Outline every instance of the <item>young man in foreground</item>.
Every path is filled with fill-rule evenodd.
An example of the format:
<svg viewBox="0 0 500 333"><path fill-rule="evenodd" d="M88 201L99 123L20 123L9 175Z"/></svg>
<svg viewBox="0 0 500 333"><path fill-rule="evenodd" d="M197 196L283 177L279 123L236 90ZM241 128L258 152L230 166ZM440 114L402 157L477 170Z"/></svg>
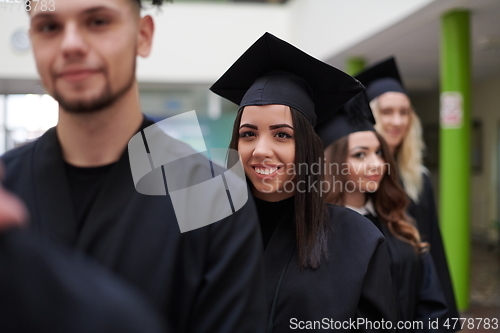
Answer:
<svg viewBox="0 0 500 333"><path fill-rule="evenodd" d="M155 24L150 16L140 17L140 0L56 0L55 11L30 11L30 34L37 68L45 88L59 103L59 122L36 141L7 153L2 158L6 166L5 186L26 201L34 230L57 242L81 251L123 277L142 291L162 313L166 322L176 332L262 332L265 313L260 249L262 248L256 212L251 201L231 216L211 225L181 234L170 196L149 196L138 194L134 187L126 146L132 136L152 124L141 112L135 74L136 56L149 56Z"/></svg>

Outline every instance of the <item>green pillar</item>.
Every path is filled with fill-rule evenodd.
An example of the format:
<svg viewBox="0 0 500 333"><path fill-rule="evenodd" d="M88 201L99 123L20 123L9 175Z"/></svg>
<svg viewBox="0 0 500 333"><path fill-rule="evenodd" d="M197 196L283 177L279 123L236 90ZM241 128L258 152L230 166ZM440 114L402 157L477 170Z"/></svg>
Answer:
<svg viewBox="0 0 500 333"><path fill-rule="evenodd" d="M444 243L459 310L466 310L469 306L470 239L469 233L470 203L469 197L470 189L470 70L470 15L468 10L456 10L444 14L441 19L441 62L440 67L441 89L441 100L440 115L441 119L440 140L440 220Z"/></svg>
<svg viewBox="0 0 500 333"><path fill-rule="evenodd" d="M365 59L361 57L349 57L346 62L346 73L353 76L357 74L362 71L365 67L366 63Z"/></svg>

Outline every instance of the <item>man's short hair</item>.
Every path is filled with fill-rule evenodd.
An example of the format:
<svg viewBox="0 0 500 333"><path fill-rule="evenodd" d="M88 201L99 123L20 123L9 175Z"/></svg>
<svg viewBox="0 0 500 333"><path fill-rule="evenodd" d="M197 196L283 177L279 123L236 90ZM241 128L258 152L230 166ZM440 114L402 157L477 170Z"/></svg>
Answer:
<svg viewBox="0 0 500 333"><path fill-rule="evenodd" d="M151 0L149 1L153 4L151 5L159 6L157 7L161 6L164 0ZM136 3L137 3L140 8L142 8L142 4L143 0L131 0ZM170 0L172 1L174 0Z"/></svg>

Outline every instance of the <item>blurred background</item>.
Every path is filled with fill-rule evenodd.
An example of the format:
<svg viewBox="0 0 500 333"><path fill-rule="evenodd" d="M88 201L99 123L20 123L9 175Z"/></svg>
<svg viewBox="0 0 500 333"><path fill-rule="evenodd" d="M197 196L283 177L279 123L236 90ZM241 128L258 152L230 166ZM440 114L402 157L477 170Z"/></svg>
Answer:
<svg viewBox="0 0 500 333"><path fill-rule="evenodd" d="M467 37L469 41L470 71L470 110L465 118L471 134L466 136L470 149L469 233L471 244L471 258L465 283L469 299L460 302L462 311L476 317L500 317L500 42L500 0L266 0L197 0L175 0L160 9L146 9L155 18L156 28L153 52L149 58L137 60L143 113L159 120L186 111L196 110L207 147L227 147L237 107L209 92L208 87L258 38L267 30L312 55L352 74L366 66L392 55L396 56L405 85L417 113L422 120L427 151L425 157L426 165L431 171L438 201L440 186L440 158L440 109L441 79L443 75L443 41L451 36L443 31L443 17L456 9L468 13ZM0 1L0 154L37 137L57 123L57 102L47 95L39 82L27 32L30 23L20 0Z"/></svg>

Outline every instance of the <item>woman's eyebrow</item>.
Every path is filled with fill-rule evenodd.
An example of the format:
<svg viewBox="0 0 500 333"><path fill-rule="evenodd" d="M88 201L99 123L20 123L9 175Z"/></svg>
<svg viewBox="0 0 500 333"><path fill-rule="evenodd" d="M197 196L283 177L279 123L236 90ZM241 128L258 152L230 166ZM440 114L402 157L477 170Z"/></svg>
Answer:
<svg viewBox="0 0 500 333"><path fill-rule="evenodd" d="M293 127L287 124L275 124L277 125L272 125L268 127L271 129L271 130L284 127L287 127L293 130Z"/></svg>
<svg viewBox="0 0 500 333"><path fill-rule="evenodd" d="M244 127L246 127L257 130L259 128L256 126L251 124L245 123L246 124L242 124L240 127L240 129Z"/></svg>
<svg viewBox="0 0 500 333"><path fill-rule="evenodd" d="M355 147L349 150L350 151L357 149L359 149L368 150L369 148L368 147L358 146L356 147Z"/></svg>

